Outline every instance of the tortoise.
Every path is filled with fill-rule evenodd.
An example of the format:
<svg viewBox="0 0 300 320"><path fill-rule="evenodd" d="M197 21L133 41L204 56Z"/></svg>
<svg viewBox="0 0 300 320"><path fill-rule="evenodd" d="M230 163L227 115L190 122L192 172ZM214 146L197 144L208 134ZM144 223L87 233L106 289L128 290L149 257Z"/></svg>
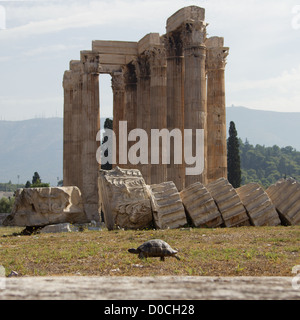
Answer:
<svg viewBox="0 0 300 320"><path fill-rule="evenodd" d="M180 260L180 258L175 255L179 252L176 250L172 249L170 245L164 241L159 239L154 239L145 242L136 249L128 249L128 252L139 255L137 256L141 259L149 257L160 257L160 261L164 261L164 257L169 256L174 257L178 260Z"/></svg>

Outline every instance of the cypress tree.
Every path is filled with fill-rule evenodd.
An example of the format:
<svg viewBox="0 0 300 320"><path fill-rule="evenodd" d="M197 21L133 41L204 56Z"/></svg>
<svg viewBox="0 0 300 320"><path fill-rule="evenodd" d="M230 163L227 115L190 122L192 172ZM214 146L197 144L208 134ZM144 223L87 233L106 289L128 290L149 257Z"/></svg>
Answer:
<svg viewBox="0 0 300 320"><path fill-rule="evenodd" d="M235 123L231 121L230 124L229 133L229 137L227 143L227 154L228 176L228 181L232 184L234 188L236 188L240 187L241 183L241 167L240 163L239 144L236 127L235 128Z"/></svg>
<svg viewBox="0 0 300 320"><path fill-rule="evenodd" d="M104 125L104 129L108 129L113 130L113 120L109 118L106 118ZM106 170L112 170L112 163L108 163L104 164L101 164L101 169ZM102 141L102 145L103 144L108 141L108 137L105 136ZM107 157L108 157L108 150L105 150L104 152L104 156Z"/></svg>

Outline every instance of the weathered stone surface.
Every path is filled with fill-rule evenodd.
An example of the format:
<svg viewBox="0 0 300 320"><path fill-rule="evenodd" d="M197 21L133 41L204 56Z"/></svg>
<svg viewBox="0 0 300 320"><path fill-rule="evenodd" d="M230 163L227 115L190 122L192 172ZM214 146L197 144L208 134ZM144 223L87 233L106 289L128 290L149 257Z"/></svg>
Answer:
<svg viewBox="0 0 300 320"><path fill-rule="evenodd" d="M226 227L243 226L250 225L249 219L245 209L236 191L233 187L228 181L228 180L224 178L219 179L210 183L206 186L215 200L224 221Z"/></svg>
<svg viewBox="0 0 300 320"><path fill-rule="evenodd" d="M195 227L207 227L211 228L220 226L223 222L222 217L217 207L215 202L207 188L199 182L198 182L180 191L180 195L185 208L189 215Z"/></svg>
<svg viewBox="0 0 300 320"><path fill-rule="evenodd" d="M205 19L205 10L206 9L195 6L189 6L183 8L179 10L170 17L167 21L167 32L170 32L175 30L181 26L184 23L192 22L197 21L204 21Z"/></svg>
<svg viewBox="0 0 300 320"><path fill-rule="evenodd" d="M184 226L187 222L184 208L178 190L173 182L167 182L159 184L149 186L149 190L154 219L155 224L157 228L162 229L166 229L168 228L173 229L178 228Z"/></svg>
<svg viewBox="0 0 300 320"><path fill-rule="evenodd" d="M11 214L4 220L3 224L7 226L42 226L69 222L70 223L83 223L88 222L83 206L80 190L76 187L63 187L61 188L43 188L21 189L17 189L15 203Z"/></svg>
<svg viewBox="0 0 300 320"><path fill-rule="evenodd" d="M276 208L283 223L290 225L300 225L300 183L291 177L287 179L283 179L279 180L276 184L271 185L266 191L266 192L272 201Z"/></svg>
<svg viewBox="0 0 300 320"><path fill-rule="evenodd" d="M137 229L146 227L150 225L152 221L152 212L146 184L139 170L127 169L122 169L118 167L110 171L100 170L99 179L99 195L105 220L106 227L111 230L116 226L127 229Z"/></svg>
<svg viewBox="0 0 300 320"><path fill-rule="evenodd" d="M0 295L0 300L145 300L147 308L150 300L300 300L300 290L293 289L292 284L292 277L206 277L200 276L184 277L180 276L140 277L83 277L74 276L70 277L29 277L7 278L5 284L5 288ZM107 301L107 306L111 306L111 302ZM138 315L143 313L139 311Z"/></svg>
<svg viewBox="0 0 300 320"><path fill-rule="evenodd" d="M224 46L224 39L220 37L211 37L206 40L207 53L206 58L207 84L207 132L209 133L207 136L207 182L209 183L222 177L227 177L227 155L226 124L225 74L226 59L229 52L229 48Z"/></svg>
<svg viewBox="0 0 300 320"><path fill-rule="evenodd" d="M267 194L259 184L255 183L251 183L236 189L236 190L240 198L248 213L251 224L255 226L276 226L281 224L278 214L272 202Z"/></svg>

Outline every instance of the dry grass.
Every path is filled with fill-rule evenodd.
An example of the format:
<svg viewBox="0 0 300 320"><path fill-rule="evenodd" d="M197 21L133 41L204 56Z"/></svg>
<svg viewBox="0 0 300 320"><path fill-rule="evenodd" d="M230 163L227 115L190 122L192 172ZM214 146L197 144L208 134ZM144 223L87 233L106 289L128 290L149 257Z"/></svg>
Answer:
<svg viewBox="0 0 300 320"><path fill-rule="evenodd" d="M186 276L292 276L291 271L294 265L300 265L300 226L295 227L249 227L225 229L201 229L159 230L125 231L121 230L111 231L90 231L55 234L43 234L27 236L11 236L13 232L19 231L22 229L0 228L0 265L4 266L7 274L13 270L18 272L20 276L51 276L72 275L95 276L160 276L165 275ZM148 239L160 238L179 250L180 262L173 258L166 258L166 262L162 262L157 258L150 258L141 261L136 255L129 254L126 249L138 246Z"/></svg>

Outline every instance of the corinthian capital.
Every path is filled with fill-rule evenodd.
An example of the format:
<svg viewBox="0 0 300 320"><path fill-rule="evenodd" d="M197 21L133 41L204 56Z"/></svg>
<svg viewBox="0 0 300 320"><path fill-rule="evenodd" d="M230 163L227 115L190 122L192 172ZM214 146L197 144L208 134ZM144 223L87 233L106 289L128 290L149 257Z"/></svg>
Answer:
<svg viewBox="0 0 300 320"><path fill-rule="evenodd" d="M123 72L116 72L112 74L112 86L113 92L120 91L124 91L125 89L125 84Z"/></svg>
<svg viewBox="0 0 300 320"><path fill-rule="evenodd" d="M164 46L166 50L166 54L168 58L179 57L183 56L183 45L180 32L175 31L173 32L167 33L163 38L163 40Z"/></svg>
<svg viewBox="0 0 300 320"><path fill-rule="evenodd" d="M205 46L205 43L207 34L206 30L207 24L203 21L191 21L183 24L181 29L182 29L181 35L184 48L186 48L196 46Z"/></svg>
<svg viewBox="0 0 300 320"><path fill-rule="evenodd" d="M154 47L151 49L146 51L145 54L148 57L150 65L150 68L161 67L166 67L167 63L166 62L166 50L163 46L161 47Z"/></svg>
<svg viewBox="0 0 300 320"><path fill-rule="evenodd" d="M90 51L82 51L81 54L81 61L83 65L83 70L85 73L94 74L99 74L101 71L100 59L100 55L94 52Z"/></svg>
<svg viewBox="0 0 300 320"><path fill-rule="evenodd" d="M143 53L143 54L138 56L138 57L134 62L135 67L136 71L136 74L138 78L149 77L150 75L150 68L149 57L147 54Z"/></svg>
<svg viewBox="0 0 300 320"><path fill-rule="evenodd" d="M125 85L135 84L137 83L137 79L136 70L135 66L133 62L130 63L122 68L122 73L123 71L124 77Z"/></svg>
<svg viewBox="0 0 300 320"><path fill-rule="evenodd" d="M225 47L218 47L214 48L209 48L207 51L206 63L207 69L208 71L213 70L221 69L225 69L226 63L226 59L229 53L229 48Z"/></svg>

